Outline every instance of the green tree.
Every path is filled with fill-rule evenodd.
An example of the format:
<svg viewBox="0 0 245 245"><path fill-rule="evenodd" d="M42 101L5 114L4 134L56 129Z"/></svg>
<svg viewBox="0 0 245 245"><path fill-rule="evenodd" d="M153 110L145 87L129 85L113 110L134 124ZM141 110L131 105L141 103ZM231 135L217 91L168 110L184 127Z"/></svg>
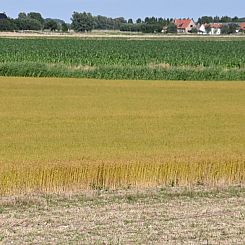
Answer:
<svg viewBox="0 0 245 245"><path fill-rule="evenodd" d="M190 33L197 34L195 33L199 33L198 32L197 28L192 28L194 29L191 29Z"/></svg>
<svg viewBox="0 0 245 245"><path fill-rule="evenodd" d="M170 23L167 27L167 33L177 33L177 27L174 23Z"/></svg>
<svg viewBox="0 0 245 245"><path fill-rule="evenodd" d="M15 24L16 24L18 30L42 30L43 27L39 20L28 18L19 18L15 20Z"/></svg>
<svg viewBox="0 0 245 245"><path fill-rule="evenodd" d="M95 17L94 18L94 28L97 29L101 30L101 29L105 30L110 29L110 24L111 20L110 22L107 17L99 15Z"/></svg>
<svg viewBox="0 0 245 245"><path fill-rule="evenodd" d="M36 12L31 12L27 14L27 17L31 19L34 19L38 21L43 25L44 25L45 20L43 18L41 14Z"/></svg>
<svg viewBox="0 0 245 245"><path fill-rule="evenodd" d="M94 25L94 29L105 30L118 30L125 24L127 24L127 21L123 18L122 17L113 19L112 18L108 18L104 16L102 16L98 15L100 16L95 16L93 17Z"/></svg>
<svg viewBox="0 0 245 245"><path fill-rule="evenodd" d="M228 25L229 27L229 34L233 34L238 32L236 31L239 30L239 25L233 23Z"/></svg>
<svg viewBox="0 0 245 245"><path fill-rule="evenodd" d="M67 24L66 23L62 23L61 26L62 33L63 32L68 32L69 29Z"/></svg>
<svg viewBox="0 0 245 245"><path fill-rule="evenodd" d="M236 16L232 18L232 22L239 22L239 18Z"/></svg>
<svg viewBox="0 0 245 245"><path fill-rule="evenodd" d="M225 35L225 34L229 34L229 26L228 25L224 25L221 29L221 33Z"/></svg>
<svg viewBox="0 0 245 245"><path fill-rule="evenodd" d="M7 19L8 18L6 14L4 13L0 13L0 19Z"/></svg>
<svg viewBox="0 0 245 245"><path fill-rule="evenodd" d="M133 24L133 19L129 18L131 19L128 19L128 24Z"/></svg>
<svg viewBox="0 0 245 245"><path fill-rule="evenodd" d="M223 23L227 23L232 22L232 18L227 16L222 16L220 20L222 24Z"/></svg>
<svg viewBox="0 0 245 245"><path fill-rule="evenodd" d="M94 20L91 14L89 13L84 12L82 13L74 12L71 19L72 23L71 26L74 31L79 32L87 32L92 31L92 30L94 26Z"/></svg>
<svg viewBox="0 0 245 245"><path fill-rule="evenodd" d="M58 30L59 27L57 22L55 20L49 19L51 20L46 21L44 25L44 29L51 30L49 31L54 31Z"/></svg>
<svg viewBox="0 0 245 245"><path fill-rule="evenodd" d="M17 29L16 24L15 26L14 20L8 18L6 19L0 19L0 31L13 31Z"/></svg>
<svg viewBox="0 0 245 245"><path fill-rule="evenodd" d="M141 27L140 30L141 28L141 32L146 33L159 33L161 32L163 28L162 24L156 23L151 23L153 24L147 23L142 23L140 27Z"/></svg>
<svg viewBox="0 0 245 245"><path fill-rule="evenodd" d="M202 16L202 17L198 19L198 23L201 24L207 24L215 22L214 21L213 17L209 16Z"/></svg>
<svg viewBox="0 0 245 245"><path fill-rule="evenodd" d="M113 20L113 29L119 30L121 26L127 23L128 22L124 19L126 18L120 17L116 18Z"/></svg>
<svg viewBox="0 0 245 245"><path fill-rule="evenodd" d="M209 34L211 31L211 26L209 24L205 26L206 33Z"/></svg>
<svg viewBox="0 0 245 245"><path fill-rule="evenodd" d="M141 17L140 19L139 17L136 21L136 23L140 24L141 23L142 23Z"/></svg>
<svg viewBox="0 0 245 245"><path fill-rule="evenodd" d="M224 34L232 34L236 33L239 27L237 24L227 24L229 25L224 25L221 30L221 33Z"/></svg>
<svg viewBox="0 0 245 245"><path fill-rule="evenodd" d="M27 14L24 12L20 12L18 15L18 19L26 19L27 18Z"/></svg>
<svg viewBox="0 0 245 245"><path fill-rule="evenodd" d="M219 16L215 16L213 19L214 24L215 23L219 23L220 21L220 17Z"/></svg>

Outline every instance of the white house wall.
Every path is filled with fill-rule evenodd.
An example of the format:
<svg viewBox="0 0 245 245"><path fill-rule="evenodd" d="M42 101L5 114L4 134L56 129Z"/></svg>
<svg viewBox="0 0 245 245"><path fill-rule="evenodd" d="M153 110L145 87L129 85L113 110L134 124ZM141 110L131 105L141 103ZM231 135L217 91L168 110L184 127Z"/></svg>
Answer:
<svg viewBox="0 0 245 245"><path fill-rule="evenodd" d="M219 28L211 28L211 30L210 34L213 35L221 35L221 29Z"/></svg>

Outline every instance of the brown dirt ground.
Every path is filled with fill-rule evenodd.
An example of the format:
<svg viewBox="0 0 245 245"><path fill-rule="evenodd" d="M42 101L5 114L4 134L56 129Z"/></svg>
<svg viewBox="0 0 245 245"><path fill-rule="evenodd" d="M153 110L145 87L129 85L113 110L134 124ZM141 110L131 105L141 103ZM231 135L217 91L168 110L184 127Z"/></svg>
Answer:
<svg viewBox="0 0 245 245"><path fill-rule="evenodd" d="M245 35L241 34L237 35L230 35L226 36L222 35L218 36L208 36L188 34L180 34L176 35L170 34L171 35L161 34L152 34L132 33L128 32L108 31L95 31L88 33L76 33L72 32L68 33L48 32L31 32L25 31L27 32L0 32L0 37L9 38L39 38L37 37L44 38L86 38L84 39L91 38L99 39L102 38L115 38L134 39L138 40L145 39L180 39L185 39L185 38L189 39L193 38L202 39L208 39L229 40L240 39L244 40L245 36Z"/></svg>
<svg viewBox="0 0 245 245"><path fill-rule="evenodd" d="M245 244L245 189L240 187L235 187L224 190L212 189L208 190L204 189L180 189L176 188L166 189L161 188L145 190L95 191L72 195L39 195L11 197L1 197L0 202L0 244L127 244Z"/></svg>

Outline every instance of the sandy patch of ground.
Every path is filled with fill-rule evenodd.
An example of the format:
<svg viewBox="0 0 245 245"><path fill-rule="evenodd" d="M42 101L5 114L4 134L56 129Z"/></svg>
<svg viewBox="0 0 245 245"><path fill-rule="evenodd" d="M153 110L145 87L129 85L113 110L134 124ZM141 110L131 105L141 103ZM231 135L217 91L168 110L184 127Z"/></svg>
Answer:
<svg viewBox="0 0 245 245"><path fill-rule="evenodd" d="M78 33L72 32L68 33L50 32L40 32L36 31L38 32L0 32L0 37L19 38L34 38L38 37L57 38L68 38L66 37L73 38L86 38L84 39L91 38L99 39L102 38L115 38L134 39L138 40L145 39L170 39L174 38L174 39L178 38L183 39L187 38L188 39L193 38L226 40L233 39L244 39L245 35L241 34L240 35L218 36L208 36L188 34L181 34L175 35L171 34L165 35L167 34L154 34L132 33L128 32L110 31L95 31L88 33Z"/></svg>

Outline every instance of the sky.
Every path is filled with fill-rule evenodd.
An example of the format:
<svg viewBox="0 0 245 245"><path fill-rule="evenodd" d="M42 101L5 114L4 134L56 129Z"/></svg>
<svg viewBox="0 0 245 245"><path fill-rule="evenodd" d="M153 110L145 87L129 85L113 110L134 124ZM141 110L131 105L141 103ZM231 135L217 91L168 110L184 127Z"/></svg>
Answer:
<svg viewBox="0 0 245 245"><path fill-rule="evenodd" d="M69 22L73 12L75 11L80 12L90 12L94 15L101 15L109 17L125 17L126 19L131 18L135 19L139 17L143 18L147 16L152 16L168 18L192 18L196 19L201 16L207 15L212 16L224 16L222 15L245 17L245 0L204 0L206 1L194 0L185 1L183 0L151 0L0 0L0 12L6 12L7 15L13 18L17 17L19 12L40 12L46 19L47 17L54 18L59 18Z"/></svg>

